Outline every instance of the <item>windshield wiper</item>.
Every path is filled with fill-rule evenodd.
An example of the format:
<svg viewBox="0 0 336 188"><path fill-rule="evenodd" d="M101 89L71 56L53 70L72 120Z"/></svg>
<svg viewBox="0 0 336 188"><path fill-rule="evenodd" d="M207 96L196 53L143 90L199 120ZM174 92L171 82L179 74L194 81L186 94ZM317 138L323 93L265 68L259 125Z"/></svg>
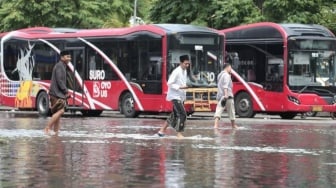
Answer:
<svg viewBox="0 0 336 188"><path fill-rule="evenodd" d="M299 89L298 93L302 93L304 91L309 87L317 86L315 85L307 85L305 86L300 90ZM314 90L314 89L313 88L313 90Z"/></svg>

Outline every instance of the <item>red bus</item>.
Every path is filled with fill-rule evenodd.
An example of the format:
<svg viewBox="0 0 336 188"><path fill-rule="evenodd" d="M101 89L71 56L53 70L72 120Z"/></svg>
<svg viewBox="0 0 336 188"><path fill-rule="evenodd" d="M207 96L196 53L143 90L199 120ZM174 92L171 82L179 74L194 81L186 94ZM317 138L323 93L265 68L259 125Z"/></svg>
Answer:
<svg viewBox="0 0 336 188"><path fill-rule="evenodd" d="M272 114L278 114L285 119L293 119L298 113L311 112L336 112L336 90L335 83L336 62L335 53L336 47L335 36L327 29L319 25L291 24L280 24L265 22L245 25L222 30L221 31L225 36L225 61L231 63L235 72L234 92L235 96L237 114L242 117L253 117L255 113L262 112Z"/></svg>
<svg viewBox="0 0 336 188"><path fill-rule="evenodd" d="M5 106L14 107L20 110L36 110L43 115L48 114L49 108L48 90L53 66L58 60L60 50L70 50L72 55L72 62L68 65L67 84L72 97L68 99L68 110L81 111L83 115L92 116L98 116L105 110L118 110L127 117L135 117L141 112L170 112L172 107L170 103L165 100L167 89L166 83L170 72L179 64L179 55L188 54L192 63L188 75L188 82L191 87L188 91L185 105L189 114L195 111L210 111L215 109L216 82L215 77L221 63L223 48L223 35L218 31L208 28L189 25L175 24L153 24L127 28L105 29L89 29L84 30L67 28L52 28L40 27L23 29L0 34L1 42L0 104Z"/></svg>

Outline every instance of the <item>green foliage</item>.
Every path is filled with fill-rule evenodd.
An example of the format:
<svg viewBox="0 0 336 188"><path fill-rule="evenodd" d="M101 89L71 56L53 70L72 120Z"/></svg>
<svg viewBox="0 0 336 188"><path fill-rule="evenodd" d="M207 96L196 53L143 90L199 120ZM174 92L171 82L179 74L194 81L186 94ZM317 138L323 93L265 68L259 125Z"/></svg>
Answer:
<svg viewBox="0 0 336 188"><path fill-rule="evenodd" d="M322 24L336 31L335 18L336 20L336 3L332 0L238 0L193 0L180 2L180 0L168 0L166 1L156 1L150 11L150 19L155 22L180 23L191 23L199 25L204 25L215 28L221 29L243 24L264 21L268 21L280 23L285 22L308 23Z"/></svg>
<svg viewBox="0 0 336 188"><path fill-rule="evenodd" d="M254 0L243 0L239 1L233 0L227 0L225 1L214 1L215 7L217 7L217 9L214 14L214 21L213 26L216 28L225 28L235 26L237 25L250 23L262 21L265 19L261 13L260 9L256 5L253 1Z"/></svg>
<svg viewBox="0 0 336 188"><path fill-rule="evenodd" d="M319 21L319 24L321 24L329 28L336 34L336 2L332 2L334 3L329 4L329 6L326 5L322 7L321 11L320 13L322 18L324 18Z"/></svg>
<svg viewBox="0 0 336 188"><path fill-rule="evenodd" d="M6 31L20 28L36 26L63 27L72 27L89 28L103 25L102 16L107 10L108 4L107 2L98 2L94 0L73 0L69 1L49 0L7 0L5 1L1 1L0 16L2 18L2 22L0 23L0 27L2 31Z"/></svg>
<svg viewBox="0 0 336 188"><path fill-rule="evenodd" d="M270 20L276 22L287 22L310 23L318 23L320 17L320 11L323 0L269 0L264 2L263 7L264 5L265 16Z"/></svg>
<svg viewBox="0 0 336 188"><path fill-rule="evenodd" d="M150 18L153 22L160 23L193 23L199 25L207 25L208 21L210 17L210 12L207 7L211 5L212 0L195 0L182 2L178 0L168 0L166 1L156 1L152 7L150 11Z"/></svg>
<svg viewBox="0 0 336 188"><path fill-rule="evenodd" d="M63 1L57 0L7 0L5 1L0 1L0 17L2 21L0 23L0 31L8 31L16 29L36 26L59 27L84 28L118 27L128 26L130 17L133 15L134 0L74 0ZM153 3L153 0L137 0L137 16L144 18L147 18L150 5Z"/></svg>
<svg viewBox="0 0 336 188"><path fill-rule="evenodd" d="M180 23L200 25L221 29L243 24L264 21L279 22L313 23L325 25L336 32L336 2L333 0L190 0L186 1L176 0L137 0L137 7L136 12L138 17L142 18L147 23ZM86 28L117 27L124 27L129 26L131 17L134 13L134 0L70 0L66 1L52 0L4 0L0 2L0 31L8 31L21 28L36 26L59 27Z"/></svg>

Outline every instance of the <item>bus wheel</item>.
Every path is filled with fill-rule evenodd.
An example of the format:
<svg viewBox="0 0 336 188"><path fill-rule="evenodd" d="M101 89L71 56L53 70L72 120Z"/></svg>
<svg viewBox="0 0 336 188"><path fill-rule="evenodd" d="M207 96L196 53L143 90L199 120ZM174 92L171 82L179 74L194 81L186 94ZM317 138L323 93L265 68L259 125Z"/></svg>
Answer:
<svg viewBox="0 0 336 188"><path fill-rule="evenodd" d="M90 117L97 117L101 115L103 111L101 110L82 110L81 112L83 116Z"/></svg>
<svg viewBox="0 0 336 188"><path fill-rule="evenodd" d="M37 111L38 111L40 115L45 116L49 115L49 97L47 93L43 91L43 92L40 93L37 98L36 105Z"/></svg>
<svg viewBox="0 0 336 188"><path fill-rule="evenodd" d="M127 93L122 97L121 104L122 111L126 118L127 117L137 117L139 113L135 110L135 104L134 104L135 102L131 93Z"/></svg>
<svg viewBox="0 0 336 188"><path fill-rule="evenodd" d="M292 119L298 114L294 112L282 112L284 113L280 113L280 117L283 119Z"/></svg>
<svg viewBox="0 0 336 188"><path fill-rule="evenodd" d="M317 114L317 112L309 111L310 112L305 112L305 115L309 117L315 117Z"/></svg>
<svg viewBox="0 0 336 188"><path fill-rule="evenodd" d="M253 118L255 116L255 112L253 110L253 106L252 101L248 93L244 92L238 94L235 100L235 110L239 117L249 118Z"/></svg>

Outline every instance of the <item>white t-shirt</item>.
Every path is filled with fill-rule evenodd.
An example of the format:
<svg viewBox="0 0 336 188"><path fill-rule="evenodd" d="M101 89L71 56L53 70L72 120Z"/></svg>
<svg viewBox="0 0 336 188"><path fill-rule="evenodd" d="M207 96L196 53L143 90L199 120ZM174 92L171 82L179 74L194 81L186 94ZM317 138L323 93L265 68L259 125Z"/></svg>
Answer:
<svg viewBox="0 0 336 188"><path fill-rule="evenodd" d="M222 71L218 76L218 87L217 100L220 100L224 95L224 89L228 89L228 97L233 97L233 86L232 82L231 75L225 71Z"/></svg>
<svg viewBox="0 0 336 188"><path fill-rule="evenodd" d="M170 76L168 80L168 91L167 95L166 100L171 101L175 99L175 100L179 100L184 101L186 98L186 93L184 89L180 89L181 86L186 86L187 78L187 71L182 69L181 66L178 66L178 67L174 69Z"/></svg>

